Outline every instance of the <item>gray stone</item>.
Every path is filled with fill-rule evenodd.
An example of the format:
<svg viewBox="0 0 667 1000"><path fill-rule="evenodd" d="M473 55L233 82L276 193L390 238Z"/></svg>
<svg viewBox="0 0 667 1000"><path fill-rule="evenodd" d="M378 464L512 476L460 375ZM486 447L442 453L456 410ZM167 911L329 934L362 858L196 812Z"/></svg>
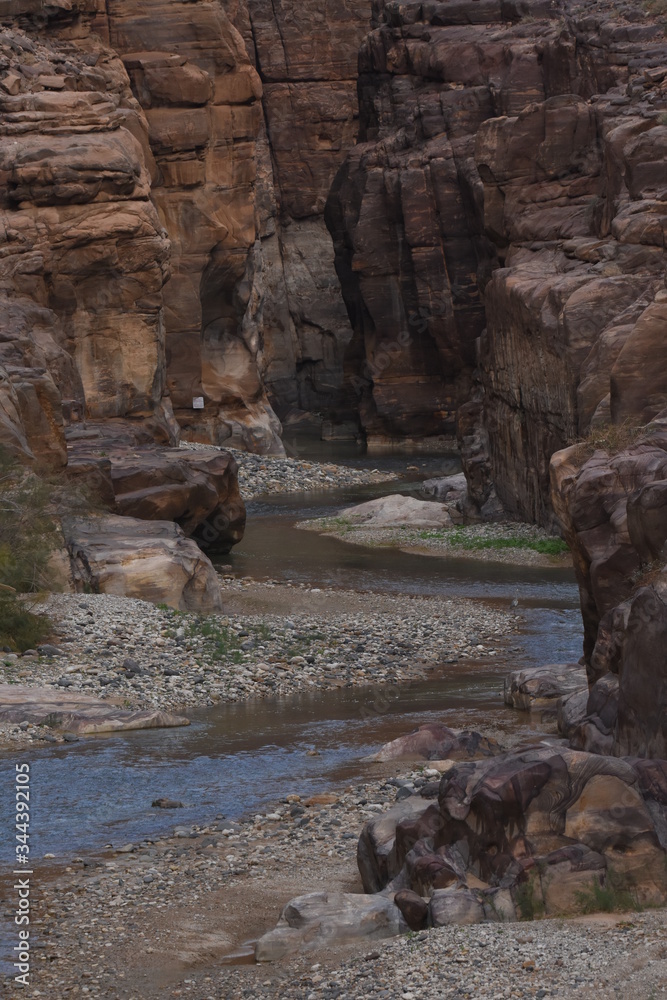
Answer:
<svg viewBox="0 0 667 1000"><path fill-rule="evenodd" d="M408 929L400 911L389 896L330 892L315 892L291 900L283 910L276 928L260 938L256 944L255 957L258 962L274 961L296 950L304 950L347 943L361 939L374 940L395 936Z"/></svg>

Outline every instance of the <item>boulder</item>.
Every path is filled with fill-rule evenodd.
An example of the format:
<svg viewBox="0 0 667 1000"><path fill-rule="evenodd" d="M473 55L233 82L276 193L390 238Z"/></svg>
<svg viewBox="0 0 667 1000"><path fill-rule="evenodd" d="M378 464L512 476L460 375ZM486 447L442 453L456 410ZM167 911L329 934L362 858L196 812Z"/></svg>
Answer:
<svg viewBox="0 0 667 1000"><path fill-rule="evenodd" d="M48 725L51 729L80 734L91 734L114 731L169 727L190 725L186 718L156 709L140 710L123 710L109 702L86 695L52 688L30 687L12 684L0 684L0 721L18 723L24 721Z"/></svg>
<svg viewBox="0 0 667 1000"><path fill-rule="evenodd" d="M376 753L367 759L377 761L384 761L413 758L440 761L450 758L461 759L471 759L476 757L491 756L499 752L501 748L497 742L473 731L454 731L443 724L435 723L426 723L413 731L386 744Z"/></svg>
<svg viewBox="0 0 667 1000"><path fill-rule="evenodd" d="M520 710L537 712L546 711L556 713L559 699L567 697L581 691L587 690L587 678L585 668L577 663L565 663L518 669L506 676L504 683L504 700L506 705Z"/></svg>
<svg viewBox="0 0 667 1000"><path fill-rule="evenodd" d="M75 589L81 592L107 593L138 598L156 603L163 602L174 608L205 613L221 612L222 605L219 579L209 560L192 540L187 538L180 527L171 521L147 521L115 515L97 517L64 519L63 532L70 558Z"/></svg>
<svg viewBox="0 0 667 1000"><path fill-rule="evenodd" d="M401 866L396 863L396 826L403 820L423 815L428 807L422 796L412 795L366 823L360 836L357 849L357 863L365 892L377 892L383 889L398 872Z"/></svg>
<svg viewBox="0 0 667 1000"><path fill-rule="evenodd" d="M217 449L158 448L150 445L126 444L122 436L114 437L112 431L104 430L98 440L85 439L73 441L69 447L69 475L85 476L92 486L98 480L105 496L108 477L113 495L113 510L124 516L148 520L173 520L206 551L225 554L242 539L245 526L245 506L239 492L237 463L228 452Z"/></svg>
<svg viewBox="0 0 667 1000"><path fill-rule="evenodd" d="M258 962L275 961L294 951L333 946L364 940L372 941L397 935L408 929L401 911L390 897L382 895L371 896L336 892L315 892L291 900L283 910L276 928L261 937L255 946L255 957Z"/></svg>
<svg viewBox="0 0 667 1000"><path fill-rule="evenodd" d="M578 912L586 895L593 899L592 880L629 892L636 904L667 899L667 762L617 758L540 744L477 760L454 763L441 780L437 803L401 815L399 806L368 823L360 836L359 865L365 889L377 892L385 886L397 892L396 900L415 924L423 919L419 900L430 896L429 919L434 926Z"/></svg>
<svg viewBox="0 0 667 1000"><path fill-rule="evenodd" d="M437 927L454 924L458 925L473 924L483 922L486 916L482 899L480 894L463 886L456 886L448 888L434 890L431 896L429 906L429 915L432 926Z"/></svg>
<svg viewBox="0 0 667 1000"><path fill-rule="evenodd" d="M394 897L394 902L401 912L406 923L409 929L415 931L422 929L426 926L429 914L429 907L428 902L415 892L408 890L399 890Z"/></svg>
<svg viewBox="0 0 667 1000"><path fill-rule="evenodd" d="M399 527L432 528L436 529L451 526L452 520L447 507L443 504L420 500L400 495L392 495L374 500L343 510L340 516L350 523L367 528L390 528Z"/></svg>
<svg viewBox="0 0 667 1000"><path fill-rule="evenodd" d="M468 487L466 477L464 473L438 478L433 478L423 482L421 488L422 492L441 501L447 500L448 503L453 503L465 501L468 491Z"/></svg>

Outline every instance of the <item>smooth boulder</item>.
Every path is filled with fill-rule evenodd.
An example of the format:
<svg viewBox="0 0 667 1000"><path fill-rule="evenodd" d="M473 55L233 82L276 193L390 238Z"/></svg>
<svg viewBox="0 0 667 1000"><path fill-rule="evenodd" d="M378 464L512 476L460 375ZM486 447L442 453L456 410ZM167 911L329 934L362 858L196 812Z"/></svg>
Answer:
<svg viewBox="0 0 667 1000"><path fill-rule="evenodd" d="M294 951L348 943L357 940L376 940L398 935L408 929L401 911L389 896L356 894L335 892L315 892L292 899L283 910L276 928L264 935L256 943L255 956L258 963L277 960Z"/></svg>
<svg viewBox="0 0 667 1000"><path fill-rule="evenodd" d="M390 528L405 527L438 529L451 526L453 522L446 506L441 503L420 500L400 495L391 495L366 502L342 511L342 518L352 524L366 528Z"/></svg>
<svg viewBox="0 0 667 1000"><path fill-rule="evenodd" d="M91 696L54 689L10 684L0 684L0 722L31 722L38 725L45 723L51 728L63 732L86 734L152 728L162 728L190 725L187 718L156 709L140 710L123 710L109 702Z"/></svg>
<svg viewBox="0 0 667 1000"><path fill-rule="evenodd" d="M187 538L180 527L171 521L148 521L114 515L97 517L64 519L63 531L70 558L74 587L80 592L106 593L142 599L155 603L164 603L175 609L208 613L221 612L222 604L219 580L210 561L193 540Z"/></svg>
<svg viewBox="0 0 667 1000"><path fill-rule="evenodd" d="M481 756L490 756L501 751L500 744L474 731L455 731L440 723L426 723L409 733L385 744L378 752L367 759L379 762L400 759L408 759L413 758L440 761L453 757L470 759Z"/></svg>

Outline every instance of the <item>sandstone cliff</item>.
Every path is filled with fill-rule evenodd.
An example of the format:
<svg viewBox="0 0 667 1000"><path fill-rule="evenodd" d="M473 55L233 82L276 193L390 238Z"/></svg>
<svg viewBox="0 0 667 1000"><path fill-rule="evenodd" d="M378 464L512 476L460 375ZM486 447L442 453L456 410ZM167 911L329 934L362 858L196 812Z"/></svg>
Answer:
<svg viewBox="0 0 667 1000"><path fill-rule="evenodd" d="M64 460L58 389L65 400L65 420L133 416L173 439L175 435L262 452L282 452L280 425L273 408L293 420L313 414L312 428L319 431L324 416L355 418L356 406L343 392L343 355L351 330L333 266L333 248L322 218L330 183L357 134L356 64L358 47L369 26L370 6L346 0L299 9L254 0L229 3L177 0L58 1L46 8L37 0L5 0L0 9L5 26L2 89L3 134L20 138L5 147L7 232L21 232L21 254L28 240L44 264L33 265L30 281L14 266L18 237L8 249L4 290L14 303L4 325L17 342L23 328L41 326L64 353L49 360L12 347L12 369L43 368L55 377L25 389L25 376L13 371L7 376L5 422L17 427L21 421L48 427L51 441L41 451ZM75 265L59 231L69 211L81 221ZM33 218L48 208L48 225L38 233L27 231ZM43 134L60 137L42 147ZM20 449L32 448L21 431ZM122 200L117 233L112 224ZM32 177L40 170L39 192Z"/></svg>
<svg viewBox="0 0 667 1000"><path fill-rule="evenodd" d="M326 212L336 249L336 264L355 334L346 364L371 447L406 446L457 429L471 497L480 510L495 490L510 514L564 531L575 556L585 628L585 658L592 690L578 745L618 753L665 754L664 638L667 622L664 587L664 419L667 402L665 211L667 192L667 43L656 5L564 2L406 2L378 0L360 56L360 140L335 178Z"/></svg>
<svg viewBox="0 0 667 1000"><path fill-rule="evenodd" d="M361 140L337 176L329 199L328 219L336 247L337 267L355 332L348 372L361 397L361 417L372 445L452 432L457 418L476 498L482 504L493 480L508 509L525 518L551 523L548 464L551 453L611 414L617 420L636 413L645 394L659 401L666 375L660 364L646 392L628 387L660 324L659 292L664 282L663 235L665 64L664 28L638 4L617 10L610 4L478 1L467 3L376 3L374 28L365 41L360 54ZM624 353L625 372L610 372L628 336L636 345Z"/></svg>

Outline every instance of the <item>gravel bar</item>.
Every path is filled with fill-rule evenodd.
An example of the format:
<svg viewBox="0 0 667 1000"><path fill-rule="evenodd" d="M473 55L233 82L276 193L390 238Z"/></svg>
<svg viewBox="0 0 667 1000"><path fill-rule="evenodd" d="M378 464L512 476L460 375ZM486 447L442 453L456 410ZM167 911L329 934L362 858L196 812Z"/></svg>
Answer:
<svg viewBox="0 0 667 1000"><path fill-rule="evenodd" d="M393 480L399 477L394 472L375 469L357 469L330 463L322 463L291 458L256 455L231 448L220 448L231 453L239 466L238 478L240 491L244 500L249 501L266 494L330 490L355 485L374 484ZM211 446L181 441L180 447L191 450L210 450Z"/></svg>
<svg viewBox="0 0 667 1000"><path fill-rule="evenodd" d="M493 660L503 637L514 631L521 617L473 601L322 590L301 585L265 583L227 578L222 583L229 602L243 609L247 591L255 602L280 604L297 609L291 614L238 612L220 616L203 616L173 610L134 599L107 595L51 595L37 609L49 615L56 628L48 646L20 655L3 653L0 662L0 682L36 686L49 685L106 699L126 708L181 709L283 695L305 690L328 690L351 686L399 684L424 677L439 665L470 657ZM10 741L24 743L31 738L54 737L45 727L3 727Z"/></svg>

